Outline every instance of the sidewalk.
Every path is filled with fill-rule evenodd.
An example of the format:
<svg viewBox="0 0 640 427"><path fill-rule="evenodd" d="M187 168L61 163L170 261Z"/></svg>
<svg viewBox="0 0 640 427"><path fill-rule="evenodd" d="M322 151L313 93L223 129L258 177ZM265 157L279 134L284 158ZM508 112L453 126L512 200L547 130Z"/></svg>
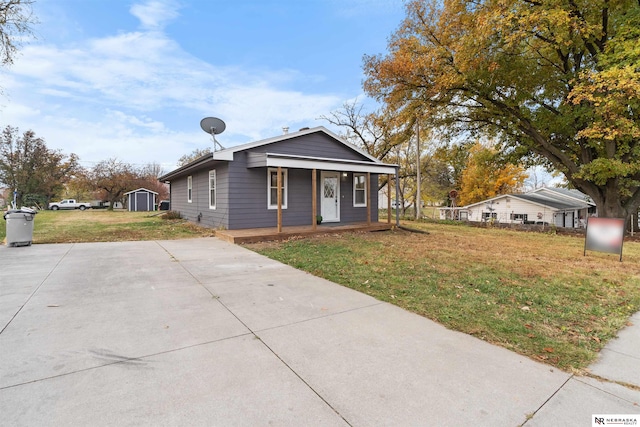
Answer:
<svg viewBox="0 0 640 427"><path fill-rule="evenodd" d="M283 265L235 245L212 238L173 241L43 245L21 248L0 247L0 414L5 425L217 425L488 426L592 425L592 414L640 414L640 317L604 350L591 372L610 381L574 376L464 334L451 331L431 321L365 295ZM615 382L635 384L635 389Z"/></svg>

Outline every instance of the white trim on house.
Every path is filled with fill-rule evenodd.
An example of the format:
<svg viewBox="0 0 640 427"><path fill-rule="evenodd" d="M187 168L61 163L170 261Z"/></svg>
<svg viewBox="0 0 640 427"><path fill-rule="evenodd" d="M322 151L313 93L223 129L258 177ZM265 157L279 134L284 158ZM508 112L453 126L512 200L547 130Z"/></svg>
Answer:
<svg viewBox="0 0 640 427"><path fill-rule="evenodd" d="M384 174L395 174L396 170L395 166L391 166L383 164L360 161L312 157L272 153L249 153L248 158L248 168L269 167L281 167L301 169L313 169L337 171L365 172Z"/></svg>
<svg viewBox="0 0 640 427"><path fill-rule="evenodd" d="M278 209L277 197L276 195L276 200L272 200L271 192L275 189L277 192L277 183L274 187L271 184L272 173L275 173L277 179L277 168L267 168L267 209ZM287 209L288 191L288 169L282 169L282 209Z"/></svg>
<svg viewBox="0 0 640 427"><path fill-rule="evenodd" d="M304 129L297 132L293 132L262 140L240 145L219 151L213 152L213 159L218 160L233 161L233 155L235 152L242 151L270 144L314 133L321 132L327 135L346 146L372 161L377 163L381 163L380 160L372 156L364 151L341 138L341 137L322 126Z"/></svg>
<svg viewBox="0 0 640 427"><path fill-rule="evenodd" d="M187 201L188 203L192 203L193 199L193 180L192 175L189 175L187 178Z"/></svg>
<svg viewBox="0 0 640 427"><path fill-rule="evenodd" d="M209 209L214 210L216 209L217 195L217 187L216 170L214 169L209 171ZM213 181L213 186L211 185ZM213 197L211 196L213 192Z"/></svg>
<svg viewBox="0 0 640 427"><path fill-rule="evenodd" d="M361 173L353 173L353 207L367 207L367 193L369 184L367 181L367 174ZM362 192L362 202L358 203L357 200L358 200L357 193L358 191ZM364 188L358 188L357 186L360 180L357 178L362 178L362 182L361 182L364 186Z"/></svg>
<svg viewBox="0 0 640 427"><path fill-rule="evenodd" d="M156 195L158 195L158 193L154 191L144 188L138 188L138 189L130 191L126 193L123 194L125 195L129 195L127 194L134 193L139 191L143 191L155 194Z"/></svg>
<svg viewBox="0 0 640 427"><path fill-rule="evenodd" d="M340 222L340 173L335 171L325 171L321 171L320 190L320 213L323 218L323 222ZM331 199L325 197L325 180L328 178L335 179L335 184L333 196ZM331 200L332 205L329 209L328 206L327 200ZM334 217L330 215L334 213Z"/></svg>
<svg viewBox="0 0 640 427"><path fill-rule="evenodd" d="M177 177L186 175L193 170L197 170L205 164L212 161L233 161L235 153L301 136L320 132L330 137L339 143L359 154L370 161L349 160L268 153L250 153L249 167L277 167L328 170L336 171L365 172L396 175L398 165L385 163L346 141L334 133L321 126L245 144L207 154L159 178L160 181L169 181Z"/></svg>

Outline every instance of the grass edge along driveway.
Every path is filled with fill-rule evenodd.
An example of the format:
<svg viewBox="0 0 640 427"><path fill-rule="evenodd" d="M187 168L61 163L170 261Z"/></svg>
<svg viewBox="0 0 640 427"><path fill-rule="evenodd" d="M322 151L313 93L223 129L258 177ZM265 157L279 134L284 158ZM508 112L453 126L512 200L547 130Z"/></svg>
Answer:
<svg viewBox="0 0 640 427"><path fill-rule="evenodd" d="M216 231L200 227L181 219L166 220L162 218L163 212L131 212L123 210L110 211L89 209L84 211L74 210L66 211L62 210L58 211L42 210L35 215L34 219L33 244L60 243L104 242L119 241L164 240L214 236ZM6 234L6 227L3 223L0 227L0 242L4 241Z"/></svg>
<svg viewBox="0 0 640 427"><path fill-rule="evenodd" d="M428 231L427 235L397 230L389 232L322 236L288 241L246 245L250 249L297 268L365 293L436 321L451 329L466 333L567 371L581 371L593 362L604 345L628 322L631 315L640 309L640 243L625 241L622 264L616 255L589 252L583 257L584 238L551 234L428 223L413 223L412 227Z"/></svg>

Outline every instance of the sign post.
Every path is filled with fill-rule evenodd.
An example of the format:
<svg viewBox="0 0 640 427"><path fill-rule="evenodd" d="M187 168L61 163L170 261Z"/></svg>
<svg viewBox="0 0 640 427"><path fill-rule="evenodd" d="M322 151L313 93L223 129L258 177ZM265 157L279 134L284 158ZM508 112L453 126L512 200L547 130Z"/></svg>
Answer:
<svg viewBox="0 0 640 427"><path fill-rule="evenodd" d="M587 221L587 226L584 250L584 256L586 256L586 250L618 254L619 253L621 263L622 259L622 251L624 232L625 220L617 218L606 218L590 217Z"/></svg>

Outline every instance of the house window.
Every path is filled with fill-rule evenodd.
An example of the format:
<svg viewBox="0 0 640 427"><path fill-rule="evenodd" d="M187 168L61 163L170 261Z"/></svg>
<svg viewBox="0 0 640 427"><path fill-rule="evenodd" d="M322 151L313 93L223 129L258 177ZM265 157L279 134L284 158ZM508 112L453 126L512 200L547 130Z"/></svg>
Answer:
<svg viewBox="0 0 640 427"><path fill-rule="evenodd" d="M277 192L278 191L277 184L277 168L269 168L268 171L268 209L277 209L278 205ZM288 172L286 169L282 169L282 208L285 209L287 208L288 180Z"/></svg>
<svg viewBox="0 0 640 427"><path fill-rule="evenodd" d="M354 207L366 207L366 192L367 188L366 181L366 174L354 174L354 193L353 197L354 203Z"/></svg>
<svg viewBox="0 0 640 427"><path fill-rule="evenodd" d="M482 215L482 219L486 221L486 220L493 219L497 219L497 213L495 212L483 212Z"/></svg>
<svg viewBox="0 0 640 427"><path fill-rule="evenodd" d="M512 214L514 213L510 214L510 219L513 221L520 221L524 223L525 222L528 220L528 214Z"/></svg>
<svg viewBox="0 0 640 427"><path fill-rule="evenodd" d="M215 170L211 170L210 172L209 170L209 205L210 209L216 209L216 172Z"/></svg>
<svg viewBox="0 0 640 427"><path fill-rule="evenodd" d="M188 176L187 179L187 199L188 203L191 203L192 201L193 189L192 176Z"/></svg>

